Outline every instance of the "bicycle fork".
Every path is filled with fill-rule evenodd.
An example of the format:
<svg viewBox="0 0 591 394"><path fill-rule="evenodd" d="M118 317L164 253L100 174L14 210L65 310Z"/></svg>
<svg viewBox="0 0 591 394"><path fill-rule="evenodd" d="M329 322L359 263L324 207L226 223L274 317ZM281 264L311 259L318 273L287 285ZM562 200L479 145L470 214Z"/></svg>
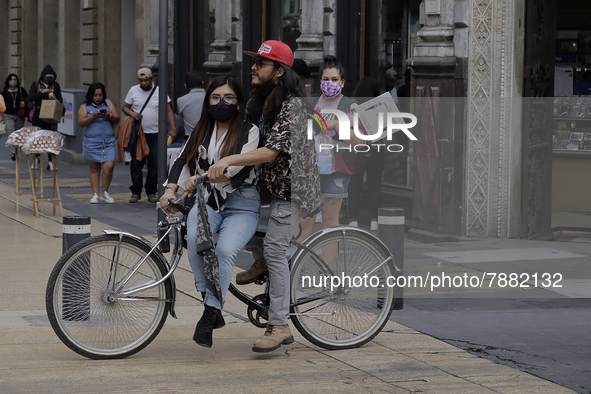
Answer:
<svg viewBox="0 0 591 394"><path fill-rule="evenodd" d="M176 299L176 287L173 273L179 264L182 253L182 243L180 231L180 222L171 222L166 232L153 244L152 244L144 238L130 233L116 230L103 230L106 234L118 236L119 242L116 253L113 259L111 279L112 283L111 291L105 295L105 301L112 303L118 301L165 301L170 302L170 315L176 318L176 314L174 310ZM123 237L129 237L141 243L150 248L150 250L143 258L138 261L118 279L119 255ZM124 289L125 284L127 284L132 277L137 274L140 267L152 254L166 266L167 270L166 274L160 279L151 281L144 284ZM170 281L172 293L170 298L162 299L147 297L133 296L133 295L157 286L166 281ZM159 244L174 230L175 240L175 244L170 265L167 261L161 254L158 249ZM167 218L169 220L178 218Z"/></svg>

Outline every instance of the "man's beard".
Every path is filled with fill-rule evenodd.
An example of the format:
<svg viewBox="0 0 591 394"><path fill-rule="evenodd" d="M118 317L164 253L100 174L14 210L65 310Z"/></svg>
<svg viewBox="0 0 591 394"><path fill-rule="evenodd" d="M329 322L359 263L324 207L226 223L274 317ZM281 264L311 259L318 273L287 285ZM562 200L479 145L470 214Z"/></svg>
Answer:
<svg viewBox="0 0 591 394"><path fill-rule="evenodd" d="M148 85L145 87L142 85L139 86L145 91L149 91L153 88L152 87L151 85Z"/></svg>

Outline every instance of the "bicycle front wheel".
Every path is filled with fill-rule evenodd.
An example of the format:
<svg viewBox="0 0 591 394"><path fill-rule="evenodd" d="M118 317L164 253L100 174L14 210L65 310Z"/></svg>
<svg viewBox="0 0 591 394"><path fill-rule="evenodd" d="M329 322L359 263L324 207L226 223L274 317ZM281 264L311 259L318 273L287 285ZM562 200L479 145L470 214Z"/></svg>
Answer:
<svg viewBox="0 0 591 394"><path fill-rule="evenodd" d="M371 340L379 333L388 321L393 306L394 289L387 285L387 279L395 274L395 269L388 250L381 242L368 233L357 229L343 227L325 230L326 233L311 241L307 249L297 256L291 271L291 282L292 320L297 330L312 343L327 349L345 349L359 347Z"/></svg>
<svg viewBox="0 0 591 394"><path fill-rule="evenodd" d="M143 349L156 337L166 320L172 294L170 282L166 281L154 287L131 294L125 297L122 293L158 280L166 274L167 269L161 259L152 254L139 264L148 254L150 249L139 241L126 237L120 241L118 235L102 235L85 239L70 249L60 259L51 273L46 292L46 307L50 323L55 332L63 343L78 354L94 359L114 359L127 357Z"/></svg>

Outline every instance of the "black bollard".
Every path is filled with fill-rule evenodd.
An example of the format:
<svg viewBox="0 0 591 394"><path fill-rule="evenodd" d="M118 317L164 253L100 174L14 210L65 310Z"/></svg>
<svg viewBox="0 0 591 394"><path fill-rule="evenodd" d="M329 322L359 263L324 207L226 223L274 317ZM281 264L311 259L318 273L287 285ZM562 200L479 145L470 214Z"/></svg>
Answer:
<svg viewBox="0 0 591 394"><path fill-rule="evenodd" d="M62 253L65 254L67 250L75 244L84 239L90 237L91 231L91 217L73 216L63 217L63 225L62 229L63 237L63 244Z"/></svg>
<svg viewBox="0 0 591 394"><path fill-rule="evenodd" d="M63 309L63 316L64 320L75 321L81 321L88 320L90 315L90 256L86 254L80 256L69 268L64 276L64 280L62 285ZM91 231L91 217L70 216L68 217L63 217L63 253L65 254L67 250L77 243L86 238L90 237Z"/></svg>
<svg viewBox="0 0 591 394"><path fill-rule="evenodd" d="M388 247L393 257L395 266L401 271L396 272L396 276L403 275L404 263L404 229L405 217L403 208L379 208L378 213L378 236L383 243ZM399 310L403 309L403 288L396 287L395 292L394 309Z"/></svg>

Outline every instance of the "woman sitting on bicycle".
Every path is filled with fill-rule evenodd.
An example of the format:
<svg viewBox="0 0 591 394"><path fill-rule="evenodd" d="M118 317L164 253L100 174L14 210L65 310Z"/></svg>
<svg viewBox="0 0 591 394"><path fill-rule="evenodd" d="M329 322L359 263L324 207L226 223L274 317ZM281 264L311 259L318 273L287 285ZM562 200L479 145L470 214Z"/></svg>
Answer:
<svg viewBox="0 0 591 394"><path fill-rule="evenodd" d="M259 128L244 120L243 94L238 82L231 77L222 76L215 79L207 90L200 120L191 134L171 168L165 192L160 199L160 206L166 207L168 200L173 199L183 167L187 164L191 174L196 174L185 180L184 191L191 191L195 189L196 177L205 174L210 166L222 158L230 155L244 153L257 149L259 142ZM205 197L212 235L219 231L219 237L216 249L219 266L220 284L224 298L230 284L237 254L253 236L258 226L261 206L259 194L253 183L256 178L256 172L253 166L244 167L232 166L227 169L226 176L210 180L213 184L205 192ZM187 219L187 245L189 261L194 275L196 287L203 295L205 307L203 315L197 324L193 339L199 346L212 347L212 329L224 327L225 323L221 314L221 305L217 298L207 289L202 256L197 253L197 209L191 209ZM199 158L198 149L201 145L207 149L207 158Z"/></svg>

